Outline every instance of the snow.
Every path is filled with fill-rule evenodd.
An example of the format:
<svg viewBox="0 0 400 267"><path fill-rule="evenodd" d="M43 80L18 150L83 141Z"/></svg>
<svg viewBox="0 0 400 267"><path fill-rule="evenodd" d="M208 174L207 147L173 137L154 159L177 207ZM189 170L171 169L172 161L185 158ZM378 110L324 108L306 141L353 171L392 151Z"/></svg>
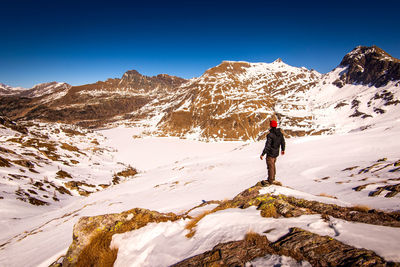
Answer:
<svg viewBox="0 0 400 267"><path fill-rule="evenodd" d="M261 217L255 207L251 207L244 210L238 209L229 209L217 212L209 215L199 222L195 236L189 239L184 236L188 231L184 229L185 221L181 220L177 222L153 223L135 231L114 235L110 246L120 248L115 266L167 266L212 249L216 244L243 239L246 233L251 231L260 234L267 230L271 230L266 236L272 243L288 232L290 227L298 227L322 235L326 235L357 247L370 249L375 251L389 261L399 261L398 251L400 250L400 245L397 241L400 236L400 231L395 228L347 222L339 219L332 219L333 228L318 215L305 215L295 218L282 218L278 219Z"/></svg>
<svg viewBox="0 0 400 267"><path fill-rule="evenodd" d="M118 127L94 133L103 144L110 147L112 162L121 162L132 165L142 171L133 178L84 198L78 197L47 207L35 207L20 201L2 200L2 214L0 236L1 244L7 243L0 252L0 265L7 266L43 266L48 265L67 249L72 240L72 227L79 217L119 212L136 207L146 208L163 212L182 213L206 201L230 199L243 190L266 178L266 164L258 158L265 142L203 142L173 138L132 138L142 129ZM395 183L387 180L398 176L384 169L375 173L357 174L360 169L374 164L379 158L388 157L387 163L400 159L398 137L400 130L399 125L385 124L379 128L353 133L288 139L286 154L277 159L277 179L288 187L273 186L263 189L262 193L282 194L346 206L361 204L380 209L400 210L399 195L392 198L367 196L369 191L386 183ZM136 266L149 266L158 262L172 263L208 250L218 243L241 239L250 230L261 233L267 229L276 228L266 236L272 241L287 233L289 228L295 226L317 233L331 236L351 245L369 248L389 260L397 260L399 230L395 228L350 223L332 218L333 223L339 235L316 215L285 219L263 219L253 207L245 210L231 209L208 215L198 223L196 235L191 239L186 238L185 221L151 224L139 230L123 234L114 241L120 248L117 263L123 265L129 263ZM108 161L96 160L100 165L80 165L73 174L80 177L95 175L100 178L108 172L101 172ZM364 184L361 179L366 177L376 183L359 192L352 190L354 186ZM192 216L215 206L192 210ZM341 170L353 166L360 166L352 172ZM337 199L317 195L323 194L334 195ZM349 183L336 183L351 179ZM100 138L101 133L105 138Z"/></svg>
<svg viewBox="0 0 400 267"><path fill-rule="evenodd" d="M294 267L308 267L312 265L307 262L303 261L299 263L295 260L289 257L284 256L272 255L268 255L264 257L257 258L250 262L245 265L247 267L259 267L278 266L285 267L289 266Z"/></svg>

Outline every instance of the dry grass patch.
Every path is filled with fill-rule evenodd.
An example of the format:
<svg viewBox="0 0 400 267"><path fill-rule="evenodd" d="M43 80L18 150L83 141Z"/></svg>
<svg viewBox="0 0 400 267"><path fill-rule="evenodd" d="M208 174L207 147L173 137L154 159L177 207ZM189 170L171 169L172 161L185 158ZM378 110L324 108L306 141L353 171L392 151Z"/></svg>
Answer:
<svg viewBox="0 0 400 267"><path fill-rule="evenodd" d="M255 246L263 246L265 243L266 237L264 236L262 236L255 232L251 230L247 232L244 238L244 241L245 239L246 243L251 244Z"/></svg>
<svg viewBox="0 0 400 267"><path fill-rule="evenodd" d="M189 230L189 232L190 233L186 234L187 239L193 237L196 232L195 226L196 227L198 222L204 218L206 216L212 213L214 213L218 211L223 210L230 208L236 208L237 206L230 200L225 200L221 202L220 205L211 210L207 210L198 215L190 220L185 226L185 229Z"/></svg>
<svg viewBox="0 0 400 267"><path fill-rule="evenodd" d="M128 168L124 170L119 172L116 174L117 176L128 177L133 176L137 174L137 170L134 168L130 166Z"/></svg>
<svg viewBox="0 0 400 267"><path fill-rule="evenodd" d="M97 266L112 267L117 257L118 252L118 248L110 248L110 244L112 239L112 235L107 232L100 232L91 239L90 245L85 247L82 251L78 258L78 261L76 265L78 267Z"/></svg>
<svg viewBox="0 0 400 267"><path fill-rule="evenodd" d="M134 209L129 211L118 214L103 215L80 219L87 221L81 226L85 226L79 231L84 235L93 234L88 243L84 246L82 250L79 250L82 244L77 244L73 245L80 251L76 252L80 254L73 253L69 250L69 254L66 259L73 266L113 266L117 256L118 248L110 248L111 241L113 235L123 233L141 228L152 222L161 223L159 222L175 221L183 217L172 213L164 214L143 209ZM77 240L81 239L78 235ZM114 219L111 218L115 215Z"/></svg>
<svg viewBox="0 0 400 267"><path fill-rule="evenodd" d="M316 196L326 197L334 199L337 199L337 197L324 193L321 193Z"/></svg>
<svg viewBox="0 0 400 267"><path fill-rule="evenodd" d="M343 171L350 171L354 169L359 168L359 166L351 166L353 167L349 167L342 170Z"/></svg>
<svg viewBox="0 0 400 267"><path fill-rule="evenodd" d="M369 206L365 205L356 205L350 208L353 209L351 210L362 212L367 212L372 209Z"/></svg>
<svg viewBox="0 0 400 267"><path fill-rule="evenodd" d="M73 136L78 135L85 136L86 134L76 130L66 128L62 127L61 130L65 133L66 133L67 136Z"/></svg>
<svg viewBox="0 0 400 267"><path fill-rule="evenodd" d="M57 178L63 178L61 179L68 178L72 178L72 177L68 172L61 170L60 170L55 174L57 174Z"/></svg>
<svg viewBox="0 0 400 267"><path fill-rule="evenodd" d="M65 143L61 143L61 147L62 149L74 152L81 152L78 150L80 149L75 146Z"/></svg>
<svg viewBox="0 0 400 267"><path fill-rule="evenodd" d="M98 141L96 139L90 142L93 144L96 145L100 145Z"/></svg>
<svg viewBox="0 0 400 267"><path fill-rule="evenodd" d="M265 203L267 204L263 204L260 208L261 209L260 214L263 217L269 217L278 218L279 216L278 212L277 212L276 208L273 203Z"/></svg>
<svg viewBox="0 0 400 267"><path fill-rule="evenodd" d="M193 237L196 232L195 226L196 227L198 222L202 219L209 214L213 213L213 210L206 210L197 216L193 218L185 225L185 229L190 231L188 232L190 233L186 234L187 239Z"/></svg>

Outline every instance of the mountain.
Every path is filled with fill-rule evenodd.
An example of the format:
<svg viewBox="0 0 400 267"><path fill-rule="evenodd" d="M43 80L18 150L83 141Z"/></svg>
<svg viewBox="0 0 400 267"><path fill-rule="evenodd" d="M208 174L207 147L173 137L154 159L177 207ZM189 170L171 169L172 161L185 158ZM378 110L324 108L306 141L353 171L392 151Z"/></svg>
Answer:
<svg viewBox="0 0 400 267"><path fill-rule="evenodd" d="M322 76L319 85L310 90L308 98L310 109L318 125L332 128L336 132L344 132L363 130L374 127L378 127L386 122L393 122L399 119L400 97L400 61L392 57L381 49L375 46L369 47L359 46L345 56L339 66L330 72Z"/></svg>
<svg viewBox="0 0 400 267"><path fill-rule="evenodd" d="M0 112L14 120L24 120L39 119L45 121L71 123L82 126L96 128L124 123L147 126L146 134L162 136L174 136L207 140L257 140L265 137L270 119L277 119L286 136L316 135L338 131L349 131L373 126L381 119L394 119L390 115L394 114L399 102L398 88L400 83L400 61L376 46L368 47L359 46L345 56L338 67L325 75L312 70L290 66L278 59L271 63L257 63L225 61L219 65L206 71L202 76L188 80L164 74L150 77L141 74L134 70L127 71L122 77L80 86L54 83L44 84L16 94L0 97Z"/></svg>
<svg viewBox="0 0 400 267"><path fill-rule="evenodd" d="M168 96L181 84L187 80L176 77L163 74L151 77L142 75L133 70L125 73L121 79L110 79L92 84L64 87L63 94L58 97L48 101L49 97L42 94L36 94L40 88L43 92L47 87L43 86L31 88L31 93L28 92L24 95L5 96L1 98L0 111L12 119L38 119L46 121L59 121L93 127L101 126L110 121L117 121L123 118L132 118L130 114L155 99L164 96Z"/></svg>
<svg viewBox="0 0 400 267"><path fill-rule="evenodd" d="M54 96L50 99L55 101L55 99L64 95L66 95L61 92L65 92L72 86L66 83L54 82L44 83L38 84L33 87L29 89L18 87L14 88L10 86L0 83L0 96L7 96L33 98L49 96L59 92L59 95L55 97Z"/></svg>
<svg viewBox="0 0 400 267"><path fill-rule="evenodd" d="M18 88L20 87L14 88L12 87L2 83L0 83L0 96L3 95L12 95L17 94L23 90L25 90L22 88Z"/></svg>
<svg viewBox="0 0 400 267"><path fill-rule="evenodd" d="M305 94L309 89L317 85L321 76L318 72L289 66L279 59L271 63L256 63L224 61L219 65L206 71L201 77L193 79L181 88L186 93L174 102L159 123L159 130L167 134L182 136L187 136L195 134L204 139L246 140L259 138L267 131L270 118L277 118L285 128L286 135L301 135L319 133L326 129L320 129L312 122L311 118L307 113Z"/></svg>
<svg viewBox="0 0 400 267"><path fill-rule="evenodd" d="M400 81L400 60L391 56L383 50L376 46L368 47L362 46L358 46L345 56L340 64L340 67L346 67L346 70L341 73L338 79L333 83L340 87L341 87L345 84L359 84L380 87L387 85L391 81Z"/></svg>

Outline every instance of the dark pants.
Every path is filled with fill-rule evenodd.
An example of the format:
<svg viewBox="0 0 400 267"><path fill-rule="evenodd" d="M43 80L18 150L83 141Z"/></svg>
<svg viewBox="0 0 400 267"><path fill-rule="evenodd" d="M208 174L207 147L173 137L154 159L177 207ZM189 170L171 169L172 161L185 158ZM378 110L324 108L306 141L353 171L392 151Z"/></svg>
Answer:
<svg viewBox="0 0 400 267"><path fill-rule="evenodd" d="M268 181L271 183L275 181L276 169L275 165L277 157L268 157L267 155L266 160L268 171Z"/></svg>

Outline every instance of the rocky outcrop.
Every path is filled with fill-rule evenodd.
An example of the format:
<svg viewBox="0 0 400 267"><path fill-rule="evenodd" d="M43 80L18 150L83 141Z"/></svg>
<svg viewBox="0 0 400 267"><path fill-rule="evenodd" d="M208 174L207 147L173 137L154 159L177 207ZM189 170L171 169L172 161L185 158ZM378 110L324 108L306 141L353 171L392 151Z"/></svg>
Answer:
<svg viewBox="0 0 400 267"><path fill-rule="evenodd" d="M229 242L217 245L211 250L201 254L182 261L173 265L174 267L197 266L206 266L245 266L246 263L258 257L262 257L269 254L275 254L275 250L271 247L267 237L255 234L248 234L244 240Z"/></svg>
<svg viewBox="0 0 400 267"><path fill-rule="evenodd" d="M358 46L344 57L339 66L346 67L348 69L341 74L339 79L334 82L334 84L341 88L344 84L360 84L380 87L385 85L391 81L400 81L400 60L391 56L383 50L376 46L368 47L362 46Z"/></svg>
<svg viewBox="0 0 400 267"><path fill-rule="evenodd" d="M13 130L23 134L27 134L28 133L28 129L24 126L20 125L16 122L11 120L8 118L4 116L0 116L0 125L2 125L7 128L9 128Z"/></svg>
<svg viewBox="0 0 400 267"><path fill-rule="evenodd" d="M155 222L175 221L183 217L170 213L161 213L144 209L136 208L131 210L116 214L108 214L91 217L83 217L74 225L73 234L73 240L63 261L59 266L106 266L103 261L107 256L104 255L110 254L116 258L116 252L109 247L113 235L119 233L135 230L145 226L149 223Z"/></svg>
<svg viewBox="0 0 400 267"><path fill-rule="evenodd" d="M263 185L259 183L254 186L245 190L230 200L220 201L207 201L181 215L170 213L165 214L144 209L137 208L117 214L109 214L91 217L82 217L74 227L73 241L65 257L54 266L112 266L117 256L117 248L110 248L111 239L114 234L136 230L152 222L158 222L175 221L181 219L191 219L185 228L192 233L187 238L195 238L195 228L197 223L205 217L215 212L231 208L239 208L244 209L252 206L256 206L262 217L296 217L306 214L320 214L323 219L329 222L330 216L350 221L395 227L400 227L400 214L395 212L390 213L354 207L343 207L281 195L260 194ZM266 236L259 235L251 232L247 234L244 240L225 243L217 245L212 250L179 262L174 266L242 266L256 258L272 254L288 256L298 261L307 261L314 266L400 266L396 263L389 263L371 251L344 244L328 236L322 236L297 228L292 228L289 233L273 243L269 242ZM219 204L213 209L193 218L188 215L191 211L209 204Z"/></svg>
<svg viewBox="0 0 400 267"><path fill-rule="evenodd" d="M195 266L244 266L248 263L256 258L272 254L288 256L298 261L307 261L313 266L400 266L399 263L388 262L372 251L358 248L345 244L328 236L322 236L297 228L291 228L288 234L282 237L275 242L269 242L266 236L260 235L253 233L247 234L244 240L229 242L217 245L211 250L201 254L182 261L173 265L174 267Z"/></svg>
<svg viewBox="0 0 400 267"><path fill-rule="evenodd" d="M177 87L178 87L183 83L187 81L187 80L175 76L171 76L166 74L160 74L156 76L146 76L141 74L135 70L132 70L125 72L121 79L120 79L118 83L118 87L127 89L149 91L153 91L156 89L172 90Z"/></svg>
<svg viewBox="0 0 400 267"><path fill-rule="evenodd" d="M215 211L227 208L240 208L244 209L255 205L259 211L260 209L260 215L264 217L287 217L296 217L307 214L320 214L327 219L331 216L337 218L349 221L395 227L400 227L400 212L386 212L373 209L361 209L357 207L343 207L333 204L329 204L297 198L291 196L267 194L260 194L259 191L262 187L261 182L256 185L245 190L232 199L222 202L219 206L214 209ZM397 188L395 185L393 188Z"/></svg>

